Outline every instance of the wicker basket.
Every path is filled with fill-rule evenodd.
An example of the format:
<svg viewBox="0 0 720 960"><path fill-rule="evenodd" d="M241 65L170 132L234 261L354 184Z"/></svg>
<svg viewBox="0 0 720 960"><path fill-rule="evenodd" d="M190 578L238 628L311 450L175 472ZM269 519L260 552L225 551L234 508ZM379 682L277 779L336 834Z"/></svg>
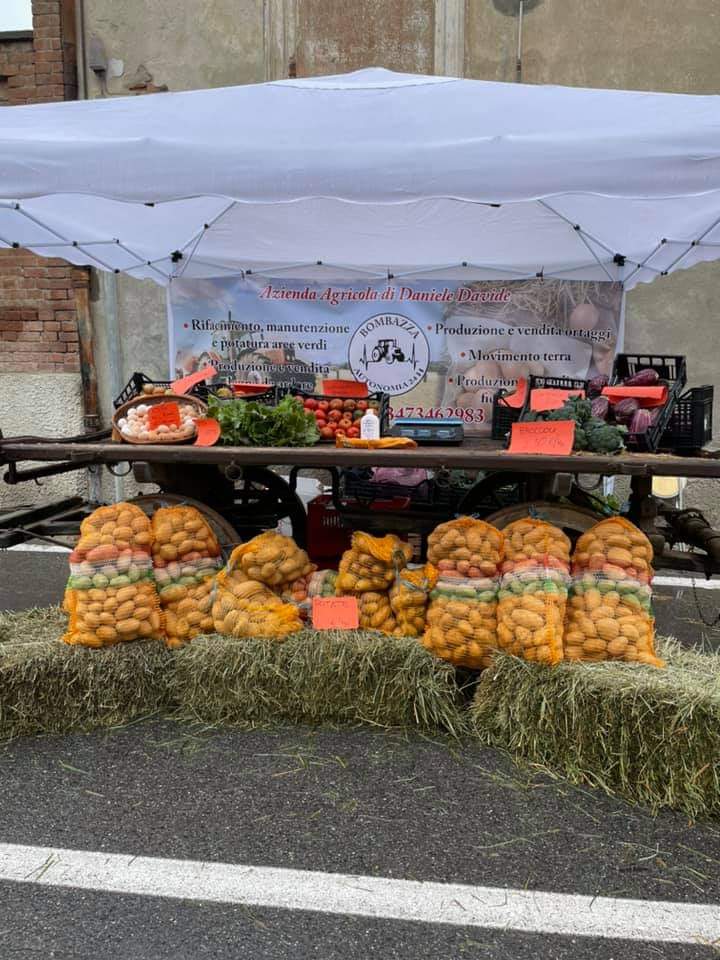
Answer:
<svg viewBox="0 0 720 960"><path fill-rule="evenodd" d="M112 439L117 442L124 442L137 445L168 444L185 444L194 442L195 435L178 439L141 440L122 434L118 427L119 420L127 416L128 410L143 404L148 406L170 402L174 399L181 403L191 404L196 410L198 417L205 417L207 413L207 405L200 399L191 395L178 396L174 398L167 395L149 396L141 395L134 398L125 403L116 410L112 419L113 432Z"/></svg>

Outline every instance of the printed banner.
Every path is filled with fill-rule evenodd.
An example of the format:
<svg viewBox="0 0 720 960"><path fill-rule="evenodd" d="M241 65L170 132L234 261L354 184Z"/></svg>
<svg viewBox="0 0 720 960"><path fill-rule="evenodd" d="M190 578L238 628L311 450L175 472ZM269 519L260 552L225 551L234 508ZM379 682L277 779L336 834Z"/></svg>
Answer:
<svg viewBox="0 0 720 960"><path fill-rule="evenodd" d="M172 281L169 297L170 378L183 377L208 363L214 365L221 380L295 386L307 391L319 390L323 379L355 379L367 382L369 389L391 394L393 416L462 417L471 436L490 432L493 397L499 389L512 390L519 377L533 374L586 378L610 371L621 334L622 286L614 283L547 280L454 283L438 281L327 284L314 281L235 277Z"/></svg>

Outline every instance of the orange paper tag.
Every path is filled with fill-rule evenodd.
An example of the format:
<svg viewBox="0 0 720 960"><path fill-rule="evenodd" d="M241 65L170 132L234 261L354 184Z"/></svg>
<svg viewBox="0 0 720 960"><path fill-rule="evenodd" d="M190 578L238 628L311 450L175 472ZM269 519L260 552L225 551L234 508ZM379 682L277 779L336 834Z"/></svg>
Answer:
<svg viewBox="0 0 720 960"><path fill-rule="evenodd" d="M357 598L348 596L341 597L314 597L312 603L312 620L314 628L319 630L342 629L357 629L359 625L359 610Z"/></svg>
<svg viewBox="0 0 720 960"><path fill-rule="evenodd" d="M537 422L519 422L512 425L511 432L511 440L508 452L512 454L569 455L572 451L574 441L575 421L539 421Z"/></svg>
<svg viewBox="0 0 720 960"><path fill-rule="evenodd" d="M573 396L579 396L584 398L584 391L552 388L540 388L532 390L530 398L530 409L539 412L557 409L563 406L566 400Z"/></svg>
<svg viewBox="0 0 720 960"><path fill-rule="evenodd" d="M159 425L166 425L170 427L179 427L181 422L178 403L171 401L150 405L148 412L148 428L155 431Z"/></svg>
<svg viewBox="0 0 720 960"><path fill-rule="evenodd" d="M525 402L527 391L527 380L524 378L520 378L517 383L515 392L514 393L504 397L500 401L502 405L517 409L522 408Z"/></svg>
<svg viewBox="0 0 720 960"><path fill-rule="evenodd" d="M212 418L199 418L194 421L197 429L197 434L193 445L202 446L213 446L218 442L221 432L220 426L218 421Z"/></svg>
<svg viewBox="0 0 720 960"><path fill-rule="evenodd" d="M218 374L213 366L207 366L202 369L185 377L171 383L170 387L176 395L183 395L187 393L197 384L205 380L210 379Z"/></svg>
<svg viewBox="0 0 720 960"><path fill-rule="evenodd" d="M619 385L605 387L601 393L613 403L629 398L636 399L641 407L653 407L664 406L668 398L668 386L628 386Z"/></svg>

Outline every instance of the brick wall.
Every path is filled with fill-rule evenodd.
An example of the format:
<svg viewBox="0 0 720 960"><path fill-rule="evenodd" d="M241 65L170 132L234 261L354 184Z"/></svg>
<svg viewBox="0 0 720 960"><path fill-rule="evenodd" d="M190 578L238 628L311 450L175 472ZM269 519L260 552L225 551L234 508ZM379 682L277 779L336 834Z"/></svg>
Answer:
<svg viewBox="0 0 720 960"><path fill-rule="evenodd" d="M80 284L87 284L87 273L72 267L63 260L42 258L22 249L1 249L0 254L0 373L45 372L79 372L78 340L74 290ZM33 35L0 35L0 107L72 99L77 96L74 18L74 0L33 0Z"/></svg>

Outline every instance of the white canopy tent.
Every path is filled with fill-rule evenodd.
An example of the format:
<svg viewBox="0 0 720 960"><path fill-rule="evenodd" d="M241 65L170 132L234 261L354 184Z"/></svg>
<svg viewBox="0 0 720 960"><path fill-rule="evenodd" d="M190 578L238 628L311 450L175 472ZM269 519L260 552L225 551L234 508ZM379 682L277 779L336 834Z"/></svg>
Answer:
<svg viewBox="0 0 720 960"><path fill-rule="evenodd" d="M720 257L720 97L679 95L504 84L367 69L347 75L180 93L0 109L0 246L28 247L35 252L167 284L173 279L253 272L287 276L351 278L394 276L517 279L536 276L623 281L627 289L671 271Z"/></svg>

